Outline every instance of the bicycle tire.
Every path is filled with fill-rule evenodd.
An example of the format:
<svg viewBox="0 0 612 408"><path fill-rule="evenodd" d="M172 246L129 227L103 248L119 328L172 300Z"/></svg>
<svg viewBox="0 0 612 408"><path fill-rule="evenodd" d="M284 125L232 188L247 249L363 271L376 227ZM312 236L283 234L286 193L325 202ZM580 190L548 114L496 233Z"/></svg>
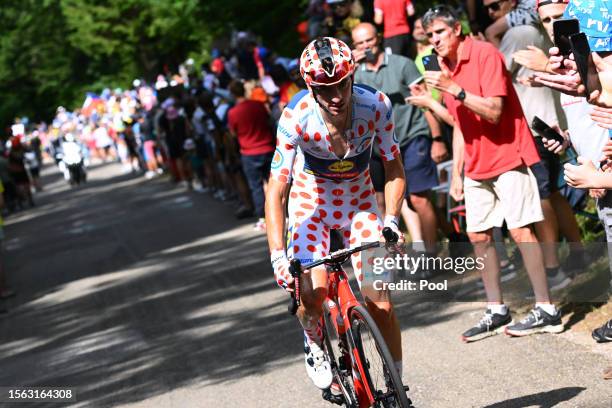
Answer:
<svg viewBox="0 0 612 408"><path fill-rule="evenodd" d="M334 372L334 376L341 388L341 391L345 401L344 405L348 408L358 408L358 402L352 382L352 378L350 374L347 376L341 374L339 367L339 360L341 353L338 343L340 339L338 333L334 324L331 320L331 312L327 303L328 302L324 302L323 318L324 342L325 351L327 354Z"/></svg>
<svg viewBox="0 0 612 408"><path fill-rule="evenodd" d="M412 404L406 393L400 376L396 368L390 351L381 333L374 320L364 306L358 305L353 308L350 313L350 330L366 377L366 380L377 401L374 405L376 407L386 407L391 405L384 401L378 401L379 398L391 394L395 397L395 401L399 407L406 408L412 408ZM375 352L382 363L383 385L388 390L384 390L373 377L373 363L375 363L376 356L365 347L363 336L366 330L369 332L376 348Z"/></svg>

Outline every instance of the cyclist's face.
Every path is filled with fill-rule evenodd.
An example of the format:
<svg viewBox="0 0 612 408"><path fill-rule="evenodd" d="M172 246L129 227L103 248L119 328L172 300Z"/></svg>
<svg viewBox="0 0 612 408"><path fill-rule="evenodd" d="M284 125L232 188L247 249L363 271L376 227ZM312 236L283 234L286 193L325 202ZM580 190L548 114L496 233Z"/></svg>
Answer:
<svg viewBox="0 0 612 408"><path fill-rule="evenodd" d="M344 113L350 102L352 83L352 77L347 77L338 84L330 86L323 86L313 87L313 92L317 101L327 112L333 116L337 116Z"/></svg>

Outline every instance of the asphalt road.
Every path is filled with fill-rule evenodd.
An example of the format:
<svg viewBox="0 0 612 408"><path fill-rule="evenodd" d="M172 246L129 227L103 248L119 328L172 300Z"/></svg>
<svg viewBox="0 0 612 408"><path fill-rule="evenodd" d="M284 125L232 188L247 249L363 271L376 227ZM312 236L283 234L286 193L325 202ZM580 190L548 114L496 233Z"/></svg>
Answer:
<svg viewBox="0 0 612 408"><path fill-rule="evenodd" d="M11 313L0 317L0 386L29 387L71 387L77 391L76 407L328 407L306 377L297 322L286 314L286 295L273 283L264 234L252 231L252 221L238 222L232 216L232 208L205 195L184 192L164 178L149 180L121 173L119 165L111 164L91 169L88 185L70 190L52 168L46 171L47 190L37 196L37 208L6 219L5 261L13 287L19 291L18 296L5 302ZM600 379L603 368L611 363L612 344L595 346L586 335L568 333L516 339L499 336L472 344L462 344L458 335L480 318L481 306L473 303L423 303L402 295L397 301L404 351L404 381L411 386L411 396L416 407L612 407L612 382ZM32 404L0 404L0 406L36 406ZM67 404L36 404L53 407Z"/></svg>

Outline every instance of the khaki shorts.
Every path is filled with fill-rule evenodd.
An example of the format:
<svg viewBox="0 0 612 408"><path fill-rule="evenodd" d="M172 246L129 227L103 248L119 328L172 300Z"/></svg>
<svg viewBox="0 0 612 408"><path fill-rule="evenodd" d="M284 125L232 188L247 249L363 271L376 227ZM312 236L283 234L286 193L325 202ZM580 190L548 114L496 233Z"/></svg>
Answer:
<svg viewBox="0 0 612 408"><path fill-rule="evenodd" d="M468 177L464 177L464 188L467 228L467 232L483 232L495 227L501 227L505 218L508 229L516 229L543 220L543 216L536 178L528 167L523 166L504 173L494 178L485 180L473 180Z"/></svg>

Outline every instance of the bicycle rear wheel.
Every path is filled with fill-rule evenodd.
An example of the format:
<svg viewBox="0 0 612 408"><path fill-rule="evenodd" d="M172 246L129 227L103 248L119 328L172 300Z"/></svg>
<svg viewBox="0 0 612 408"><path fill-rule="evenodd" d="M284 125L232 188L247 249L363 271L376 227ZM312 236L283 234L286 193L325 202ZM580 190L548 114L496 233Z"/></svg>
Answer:
<svg viewBox="0 0 612 408"><path fill-rule="evenodd" d="M324 302L324 310L323 314L324 326L324 346L330 362L334 376L335 381L339 387L344 400L344 405L349 408L358 408L358 402L352 382L352 377L350 373L350 361L343 361L345 356L340 348L340 340L339 335L333 322L333 316L327 303L328 302Z"/></svg>
<svg viewBox="0 0 612 408"><path fill-rule="evenodd" d="M374 407L396 407L409 408L413 406L407 396L400 376L395 367L393 358L385 341L375 322L364 306L360 305L353 308L350 314L351 330L354 341L365 375L367 382L375 400Z"/></svg>

